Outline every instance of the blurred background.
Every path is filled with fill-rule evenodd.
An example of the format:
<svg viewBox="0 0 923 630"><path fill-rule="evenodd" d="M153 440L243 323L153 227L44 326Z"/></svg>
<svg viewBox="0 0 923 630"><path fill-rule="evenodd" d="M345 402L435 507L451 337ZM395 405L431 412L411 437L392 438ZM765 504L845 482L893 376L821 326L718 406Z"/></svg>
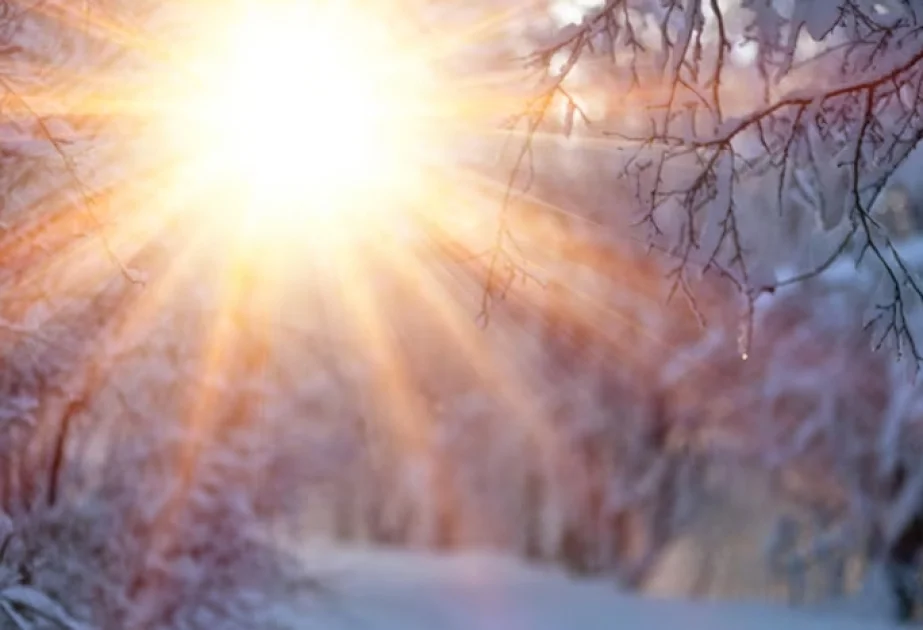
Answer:
<svg viewBox="0 0 923 630"><path fill-rule="evenodd" d="M876 567L895 564L910 571L897 599L918 597L923 533L923 394L912 363L878 349L880 331L864 327L883 287L881 268L855 260L850 249L818 276L747 300L717 275L699 274L677 293L665 239L639 228L636 191L616 176L628 158L607 132L643 126L642 105L625 102L619 76L590 56L569 79L571 91L594 116L589 127L552 114L530 149L530 191L502 214L524 256L495 267L470 254L497 232L497 206L471 212L468 243L457 233L404 244L400 259L369 244L354 268L329 255L255 265L228 253L234 242L176 249L191 218L179 211L166 226L134 221L129 232L119 232L120 204L141 207L159 184L111 194L132 172L120 158L99 158L133 122L99 113L67 114L93 99L84 68L107 59L106 80L124 80L141 63L111 36L126 8L115 1L87 11L0 9L11 77L0 107L7 115L0 127L0 285L0 585L27 584L66 606L70 615L109 628L245 627L269 583L283 589L315 579L297 555L306 544L370 546L440 553L486 549L659 597L767 601L802 607L841 602L861 591ZM774 205L778 172L747 180L745 246L755 257L754 276L770 284L822 259L842 234L793 204L780 217ZM496 22L495 49L481 42L459 73L506 73L505 60L593 9L594 3L556 1ZM874 211L914 270L923 268L923 198L917 153L893 179ZM516 159L499 134L484 134L453 153L460 164L503 188ZM429 26L475 22L500 10L492 6L432 10ZM28 113L41 87L56 86L61 112Z"/></svg>

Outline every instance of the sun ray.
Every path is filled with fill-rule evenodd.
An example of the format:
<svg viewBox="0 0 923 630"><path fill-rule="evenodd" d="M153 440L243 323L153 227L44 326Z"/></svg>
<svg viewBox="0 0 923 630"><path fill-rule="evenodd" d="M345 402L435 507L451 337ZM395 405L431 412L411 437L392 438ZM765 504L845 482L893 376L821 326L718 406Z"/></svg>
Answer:
<svg viewBox="0 0 923 630"><path fill-rule="evenodd" d="M339 297L353 321L349 325L349 331L354 337L354 342L363 352L372 367L373 377L377 396L384 405L383 415L389 420L386 428L402 453L408 456L421 455L429 452L428 445L430 438L428 434L429 415L418 396L406 367L397 342L388 322L380 315L382 311L370 281L369 271L363 268L354 257L342 257L337 263Z"/></svg>
<svg viewBox="0 0 923 630"><path fill-rule="evenodd" d="M441 352L454 352L453 362L465 366L481 388L497 402L503 416L541 453L551 453L554 437L550 429L550 421L547 411L535 398L535 384L523 380L524 371L518 362L509 358L516 354L504 351L504 335L489 335L477 326L472 315L476 301L464 303L461 293L450 290L449 278L430 262L415 257L403 247L389 247L378 255L406 290L411 289L418 299L409 306L436 327ZM469 506L458 505L471 518L476 518L477 512ZM476 525L490 526L489 515L484 515L484 520Z"/></svg>
<svg viewBox="0 0 923 630"><path fill-rule="evenodd" d="M516 18L524 14L538 6L539 2L535 0L507 6L483 16L462 28L456 29L449 33L442 32L433 36L424 49L431 55L435 57L450 56L457 54L461 49L496 42L499 33L510 24L516 23Z"/></svg>
<svg viewBox="0 0 923 630"><path fill-rule="evenodd" d="M496 165L462 166L459 147L476 145L473 154L525 139L522 130L501 129L496 113L518 110L527 86L513 83L505 70L451 68L453 56L491 39L525 4L493 9L451 32L427 33L396 43L367 23L388 10L361 8L359 3L312 16L326 27L320 30L288 3L234 2L233 6L209 0L187 10L216 19L162 34L148 33L103 15L87 15L75 9L50 10L47 17L142 58L136 77L127 78L114 71L59 71L80 94L64 99L38 89L24 89L21 95L38 115L60 112L116 136L131 129L129 146L98 154L109 171L92 184L103 210L97 232L107 239L71 243L39 265L25 247L0 241L0 258L26 262L29 282L52 277L83 287L95 286L118 272L106 249L126 264L144 256L146 245L168 242L171 260L154 265L150 282L122 307L115 337L139 337L167 311L182 306L194 281L208 286L199 325L206 330L193 356L195 378L182 412L191 439L176 452L177 472L188 486L194 482L200 445L220 430L222 395L214 381L247 371L240 366L247 336L261 334L254 319L286 309L315 323L327 318L350 351L372 366L373 411L396 456L421 457L439 469L433 444L435 420L421 391L419 349L409 345L403 311L412 307L464 372L477 380L515 432L530 439L540 455L556 449L553 423L538 385L548 375L512 352L513 337L536 321L536 310L592 334L600 352L623 357L637 351L624 331L639 324L597 295L567 284L574 267L584 266L642 300L652 299L654 290L626 259L601 257L561 225L589 221L534 191L524 191L503 207L510 185ZM483 332L473 320L491 268L489 258L478 257L495 242L502 215L516 235L509 258L537 275L566 286L559 304L531 284L491 312L494 328ZM74 205L42 209L49 218L44 228L65 240L71 222L88 220ZM567 140L574 149L606 151L619 143L592 130ZM445 249L435 256L402 229L407 224ZM537 131L529 139L540 148L562 142L559 135ZM304 303L321 303L335 315L302 309ZM386 283L407 301L398 306ZM29 233L25 223L9 233Z"/></svg>
<svg viewBox="0 0 923 630"><path fill-rule="evenodd" d="M548 228L547 221L535 220L542 216L560 216L588 224L592 222L526 191L519 198L519 205L529 208L529 212L511 218L519 247L527 249L529 266L537 276L548 282L553 282L573 300L581 303L564 312L551 310L554 316L569 319L568 324L583 330L600 343L598 353L622 357L627 361L632 360L633 342L615 331L630 331L665 351L672 349L669 343L647 325L613 305L606 303L588 291L572 285L567 274L575 268L587 269L614 288L631 297L637 307L642 299L654 304L661 300L659 283L651 281L650 275L629 255L621 256L611 249L580 238L569 228ZM481 204L504 194L505 185L474 171L455 172L467 185L462 188L470 195L477 190L481 191ZM459 230L444 230L432 223L429 227L446 237L452 233L452 238L464 251L471 252L470 245L458 241ZM486 261L481 261L480 270L475 273L475 286L483 288L488 273ZM520 302L522 313L533 311L539 306L517 296L508 299ZM411 265L395 265L402 269ZM476 206L477 200L468 203Z"/></svg>

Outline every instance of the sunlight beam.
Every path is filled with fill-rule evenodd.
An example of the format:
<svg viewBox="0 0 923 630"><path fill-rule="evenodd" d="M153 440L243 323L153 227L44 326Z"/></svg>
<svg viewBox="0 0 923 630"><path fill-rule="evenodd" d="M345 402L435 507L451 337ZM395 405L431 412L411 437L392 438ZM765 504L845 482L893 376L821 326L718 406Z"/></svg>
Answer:
<svg viewBox="0 0 923 630"><path fill-rule="evenodd" d="M312 7L307 4L252 4L202 43L189 64L198 80L172 91L181 93L167 140L184 160L192 177L213 182L222 201L202 210L215 216L216 228L233 227L267 248L293 236L327 235L330 230L355 230L358 222L384 224L386 216L417 183L411 152L418 149L421 137L412 130L424 117L426 70L419 54L412 54L393 41L383 25L356 10Z"/></svg>

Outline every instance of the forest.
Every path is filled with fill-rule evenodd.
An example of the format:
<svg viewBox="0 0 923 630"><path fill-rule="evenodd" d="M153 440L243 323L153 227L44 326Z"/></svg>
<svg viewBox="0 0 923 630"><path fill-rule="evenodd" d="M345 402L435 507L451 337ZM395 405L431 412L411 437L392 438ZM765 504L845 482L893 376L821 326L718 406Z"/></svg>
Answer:
<svg viewBox="0 0 923 630"><path fill-rule="evenodd" d="M43 0L0 1L0 629L301 630L321 621L319 609L277 615L293 601L327 602L336 583L306 549L396 555L394 574L473 553L567 576L551 593L593 580L621 598L765 603L798 610L835 612L892 625L920 622L923 599L923 183L923 6L911 0L393 0L377 3L318 0ZM366 581L382 588L387 580L369 567ZM608 599L591 623L608 624Z"/></svg>

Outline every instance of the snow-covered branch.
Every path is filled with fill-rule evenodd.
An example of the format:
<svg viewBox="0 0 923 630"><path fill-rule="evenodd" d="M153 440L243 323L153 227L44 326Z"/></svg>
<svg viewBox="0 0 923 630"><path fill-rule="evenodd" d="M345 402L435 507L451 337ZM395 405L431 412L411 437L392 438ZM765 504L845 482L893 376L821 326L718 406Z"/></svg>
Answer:
<svg viewBox="0 0 923 630"><path fill-rule="evenodd" d="M795 279L803 281L825 271L836 257L848 255L878 268L892 291L870 322L882 339L919 363L923 352L909 322L923 297L918 277L895 243L899 238L882 219L884 199L896 176L916 161L923 136L923 29L919 9L909 3L869 3L827 0L799 0L788 6L768 0L673 0L657 3L640 0L609 0L588 11L581 22L565 26L537 42L529 63L547 74L536 97L544 104L525 133L527 144L543 126L549 104L563 98L563 127L568 133L581 121L584 141L609 138L620 166L614 172L633 185L638 224L647 228L649 239L672 258L671 281L682 291L703 271L723 277L738 288L744 303L745 347L751 342L755 298ZM791 263L782 249L765 243L768 232L809 247L834 239L833 255L822 263L795 261L797 271L789 279L776 278L768 269ZM802 222L794 234L766 226L800 213L816 214L819 231ZM611 95L607 110L597 115L576 105L598 89ZM513 170L519 171L530 152L525 152ZM775 188L774 199L765 198L767 186Z"/></svg>

